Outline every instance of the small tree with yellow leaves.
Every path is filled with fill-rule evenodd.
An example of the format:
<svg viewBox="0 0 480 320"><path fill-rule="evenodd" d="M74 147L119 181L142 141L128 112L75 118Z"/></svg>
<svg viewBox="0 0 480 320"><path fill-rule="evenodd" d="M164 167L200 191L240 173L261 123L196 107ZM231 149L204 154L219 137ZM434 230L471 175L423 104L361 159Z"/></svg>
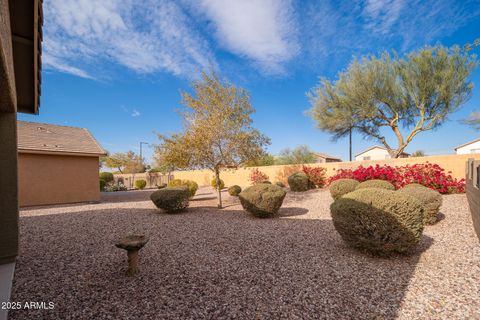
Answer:
<svg viewBox="0 0 480 320"><path fill-rule="evenodd" d="M237 167L248 161L254 160L265 156L264 147L270 143L269 139L251 126L251 114L255 111L250 102L249 94L243 89L221 79L217 74L202 72L201 77L192 83L194 95L187 92L182 92L182 102L185 108L180 111L183 121L184 132L169 136L158 135L161 142L156 148L156 157L162 164L167 164L179 169L208 169L212 171L217 181L217 185L220 185L220 174L222 170ZM218 207L222 208L221 190L217 189Z"/></svg>

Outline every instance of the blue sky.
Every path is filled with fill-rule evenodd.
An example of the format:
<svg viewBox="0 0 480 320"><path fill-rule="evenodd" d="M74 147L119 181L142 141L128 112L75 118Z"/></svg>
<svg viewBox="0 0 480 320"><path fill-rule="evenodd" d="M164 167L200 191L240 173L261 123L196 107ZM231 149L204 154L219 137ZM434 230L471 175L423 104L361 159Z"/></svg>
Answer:
<svg viewBox="0 0 480 320"><path fill-rule="evenodd" d="M348 140L331 142L329 134L319 131L305 112L310 107L305 93L317 84L320 76L335 79L338 72L345 69L353 57L393 50L403 53L433 44L462 45L480 37L480 0L450 1L375 0L359 1L217 0L143 0L44 0L43 76L40 116L19 115L20 120L84 127L91 131L104 148L112 152L132 150L138 152L139 141L157 143L156 132L167 134L181 130L181 122L175 110L180 107L180 91L189 89L189 82L202 70L211 66L231 81L249 90L255 108L254 125L273 140L268 150L275 154L283 148L306 144L314 150L348 159ZM420 149L431 155L452 153L455 146L480 136L477 132L458 122L474 110L480 110L480 67L470 77L476 86L471 99L441 129L419 135L406 150L411 152ZM355 135L354 140L354 154L376 143ZM151 148L143 147L148 161L152 153Z"/></svg>

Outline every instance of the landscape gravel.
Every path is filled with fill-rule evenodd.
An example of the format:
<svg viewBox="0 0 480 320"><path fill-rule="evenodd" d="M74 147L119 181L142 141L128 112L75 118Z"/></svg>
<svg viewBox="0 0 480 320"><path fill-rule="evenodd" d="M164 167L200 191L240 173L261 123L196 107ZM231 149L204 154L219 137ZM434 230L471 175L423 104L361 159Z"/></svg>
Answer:
<svg viewBox="0 0 480 320"><path fill-rule="evenodd" d="M255 218L243 211L237 199L224 193L226 209L218 210L211 188L200 188L186 213L165 214L158 210L148 198L150 190L104 194L102 203L30 208L22 209L20 213L20 253L17 261L11 301L24 302L54 302L54 309L24 308L10 311L11 319L342 319L480 319L480 244L473 230L465 195L446 195L441 209L444 219L435 225L426 227L423 238L413 255L377 259L347 247L333 227L329 211L331 200L328 190L315 190L302 193L288 193L278 217L266 219ZM127 265L125 251L113 246L116 239L128 233L143 233L151 239L140 252L140 274L132 278L124 276Z"/></svg>

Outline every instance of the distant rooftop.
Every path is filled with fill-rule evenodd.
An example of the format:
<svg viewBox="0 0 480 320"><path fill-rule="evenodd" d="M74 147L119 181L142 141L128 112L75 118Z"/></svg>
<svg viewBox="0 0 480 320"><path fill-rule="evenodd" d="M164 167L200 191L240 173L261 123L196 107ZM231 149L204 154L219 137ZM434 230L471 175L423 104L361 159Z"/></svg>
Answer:
<svg viewBox="0 0 480 320"><path fill-rule="evenodd" d="M75 127L54 125L33 122L17 121L18 127L17 126L18 137L18 148L19 152L50 153L57 153L83 155L102 156L106 154L105 150L102 148L87 129Z"/></svg>

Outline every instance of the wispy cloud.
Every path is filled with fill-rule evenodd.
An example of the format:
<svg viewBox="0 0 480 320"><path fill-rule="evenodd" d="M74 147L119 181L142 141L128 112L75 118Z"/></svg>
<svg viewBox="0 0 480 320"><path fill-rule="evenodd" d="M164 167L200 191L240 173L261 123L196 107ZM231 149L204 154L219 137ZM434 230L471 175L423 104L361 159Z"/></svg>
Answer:
<svg viewBox="0 0 480 320"><path fill-rule="evenodd" d="M200 0L196 6L206 17L214 31L220 46L228 51L251 60L265 71L275 73L282 72L283 64L297 55L300 49L296 36L297 26L295 19L294 8L290 0L234 0L230 1L216 0Z"/></svg>
<svg viewBox="0 0 480 320"><path fill-rule="evenodd" d="M364 9L363 13L367 22L366 27L372 30L372 31L382 33L380 34L385 34L390 32L391 28L400 17L402 10L406 4L404 0L367 0Z"/></svg>
<svg viewBox="0 0 480 320"><path fill-rule="evenodd" d="M134 109L133 110L131 114L132 117L137 117L141 115L141 114L138 110Z"/></svg>
<svg viewBox="0 0 480 320"><path fill-rule="evenodd" d="M84 77L90 77L105 62L113 62L140 73L150 73L164 71L177 75L189 73L197 67L205 67L216 62L207 42L190 23L189 19L175 2L170 0L157 1L149 0L139 3L133 0L105 0L101 1L81 0L45 0L45 29L44 52L46 67Z"/></svg>

